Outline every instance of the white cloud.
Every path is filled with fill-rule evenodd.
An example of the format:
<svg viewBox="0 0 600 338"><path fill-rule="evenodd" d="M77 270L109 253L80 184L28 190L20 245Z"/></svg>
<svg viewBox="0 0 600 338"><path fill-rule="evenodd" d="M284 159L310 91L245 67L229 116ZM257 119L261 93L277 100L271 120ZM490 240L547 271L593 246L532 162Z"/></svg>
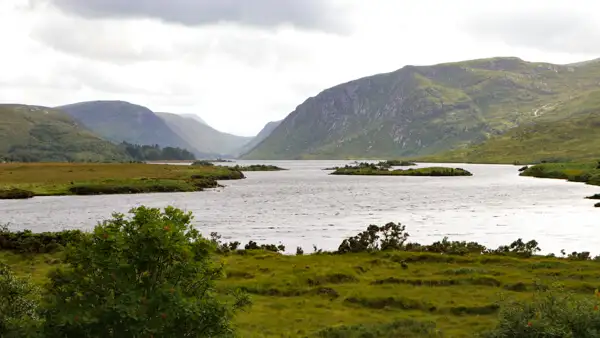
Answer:
<svg viewBox="0 0 600 338"><path fill-rule="evenodd" d="M268 121L281 119L307 98L328 87L360 77L394 70L408 64L419 65L495 56L517 56L527 60L565 63L598 57L599 5L591 1L545 1L543 11L533 2L514 1L432 0L411 1L407 0L321 0L345 7L331 24L342 21L350 27L345 34L329 31L323 17L279 20L262 23L229 14L224 20L212 19L197 25L181 23L152 15L117 13L86 15L85 11L61 10L47 1L28 0L36 6L27 6L26 0L1 0L0 5L0 37L5 47L0 56L0 102L18 102L53 106L87 100L118 99L144 105L154 110L178 113L195 113L220 130L245 135L255 134ZM312 23L319 29L303 30Z"/></svg>

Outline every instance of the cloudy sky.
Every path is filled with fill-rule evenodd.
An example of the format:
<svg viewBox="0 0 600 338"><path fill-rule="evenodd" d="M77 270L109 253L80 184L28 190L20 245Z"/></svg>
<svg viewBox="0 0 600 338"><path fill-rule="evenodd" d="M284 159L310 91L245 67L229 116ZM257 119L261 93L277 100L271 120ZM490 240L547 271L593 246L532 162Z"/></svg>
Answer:
<svg viewBox="0 0 600 338"><path fill-rule="evenodd" d="M283 118L307 98L333 85L360 77L394 70L408 64L421 65L493 56L517 56L526 60L567 63L600 57L600 3L596 0L451 0L82 0L0 0L0 102L22 103L52 106L90 100L123 100L146 106L155 111L198 114L210 124L220 130L242 135L254 135L266 122Z"/></svg>

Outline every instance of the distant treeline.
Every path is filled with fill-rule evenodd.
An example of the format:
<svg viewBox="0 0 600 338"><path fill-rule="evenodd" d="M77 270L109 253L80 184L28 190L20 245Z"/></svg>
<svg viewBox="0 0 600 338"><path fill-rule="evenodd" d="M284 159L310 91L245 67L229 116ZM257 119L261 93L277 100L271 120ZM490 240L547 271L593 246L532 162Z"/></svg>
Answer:
<svg viewBox="0 0 600 338"><path fill-rule="evenodd" d="M123 142L118 146L122 149L133 159L139 161L177 160L196 160L195 155L188 150L176 147L166 147L162 148L158 145L140 145Z"/></svg>

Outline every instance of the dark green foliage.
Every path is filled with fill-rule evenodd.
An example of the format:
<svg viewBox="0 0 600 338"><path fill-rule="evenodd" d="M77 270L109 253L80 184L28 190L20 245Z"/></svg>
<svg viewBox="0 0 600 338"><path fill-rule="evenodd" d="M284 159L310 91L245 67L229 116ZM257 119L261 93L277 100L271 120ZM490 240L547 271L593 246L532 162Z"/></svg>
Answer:
<svg viewBox="0 0 600 338"><path fill-rule="evenodd" d="M588 199L595 199L600 200L600 194L594 194L594 195L586 197Z"/></svg>
<svg viewBox="0 0 600 338"><path fill-rule="evenodd" d="M391 222L380 227L376 225L370 225L367 230L357 235L344 240L340 245L337 252L341 254L346 253L350 253L365 252L383 250L400 250L409 236L409 234L405 232L405 226L398 223Z"/></svg>
<svg viewBox="0 0 600 338"><path fill-rule="evenodd" d="M5 265L0 262L0 337L7 338L38 337L38 329L41 324L40 318L38 314L38 310L40 294L40 290L27 279L16 277L10 269Z"/></svg>
<svg viewBox="0 0 600 338"><path fill-rule="evenodd" d="M53 253L61 250L69 244L75 244L83 240L86 234L79 230L66 230L59 232L52 232L34 233L29 230L14 232L9 231L6 226L0 226L0 250L7 250L19 253L27 253L31 254L42 253Z"/></svg>
<svg viewBox="0 0 600 338"><path fill-rule="evenodd" d="M241 294L235 294L235 303L228 305L217 300L214 293L214 283L222 274L222 267L214 265L211 255L215 248L211 241L205 239L190 224L192 215L168 206L162 213L160 209L140 207L131 210L132 218L127 220L123 214L115 214L112 219L97 226L92 235L69 247L64 261L69 267L64 269L60 268L51 274L44 305L45 323L44 328L46 336L57 337L211 337L229 336L234 333L229 321L235 310L246 304L249 300Z"/></svg>
<svg viewBox="0 0 600 338"><path fill-rule="evenodd" d="M485 338L517 338L560 337L594 338L600 336L600 314L598 310L599 300L591 296L584 298L575 295L567 290L556 288L548 291L538 292L531 302L510 302L503 306L499 315L499 322L494 329L481 336Z"/></svg>
<svg viewBox="0 0 600 338"><path fill-rule="evenodd" d="M267 244L263 244L259 245L255 242L253 241L249 241L249 243L244 246L245 251L246 250L263 250L275 252L284 252L285 250L285 246L283 245Z"/></svg>
<svg viewBox="0 0 600 338"><path fill-rule="evenodd" d="M299 255L304 255L304 249L303 251L302 247L298 246L296 249L296 255L301 256Z"/></svg>
<svg viewBox="0 0 600 338"><path fill-rule="evenodd" d="M455 255L480 254L485 253L487 249L486 247L480 244L475 242L457 241L449 241L448 237L444 237L442 241L435 242L430 245L421 245L417 243L410 243L406 244L406 251L418 251L440 253Z"/></svg>
<svg viewBox="0 0 600 338"><path fill-rule="evenodd" d="M376 164L365 163L361 163L355 166L346 166L342 168L338 168L330 175L364 175L371 176L369 175L378 176L473 176L470 172L460 168L432 167L413 169L401 170L403 169L390 170L386 167L381 167Z"/></svg>
<svg viewBox="0 0 600 338"><path fill-rule="evenodd" d="M195 155L188 150L176 147L167 147L161 148L158 144L152 145L140 145L123 142L118 147L122 149L133 159L137 161L149 161L172 160L195 160Z"/></svg>
<svg viewBox="0 0 600 338"><path fill-rule="evenodd" d="M214 166L214 165L211 161L203 160L196 160L190 165L195 166Z"/></svg>
<svg viewBox="0 0 600 338"><path fill-rule="evenodd" d="M404 319L395 321L391 323L367 325L340 326L327 328L317 333L315 337L326 338L409 338L442 337L441 333L437 330L434 322L422 322L411 319Z"/></svg>
<svg viewBox="0 0 600 338"><path fill-rule="evenodd" d="M10 189L4 190L0 190L0 199L26 199L34 197L34 193L30 191L24 190L22 189L12 188Z"/></svg>
<svg viewBox="0 0 600 338"><path fill-rule="evenodd" d="M288 170L272 165L268 165L256 164L258 165L254 165L242 166L238 165L231 167L235 170L244 171L277 171Z"/></svg>
<svg viewBox="0 0 600 338"><path fill-rule="evenodd" d="M520 238L507 246L501 246L497 249L492 252L498 254L511 254L520 256L525 257L530 257L541 250L538 245L538 242L534 240L529 241L525 243Z"/></svg>
<svg viewBox="0 0 600 338"><path fill-rule="evenodd" d="M594 205L596 207L600 207L600 202L599 202Z"/></svg>
<svg viewBox="0 0 600 338"><path fill-rule="evenodd" d="M113 144L103 139L99 136L84 128L73 119L64 113L55 109L45 107L9 104L1 104L0 109L0 160L4 159L10 162L86 162L125 161L130 160L126 153Z"/></svg>
<svg viewBox="0 0 600 338"><path fill-rule="evenodd" d="M381 161L376 165L382 168L390 168L394 166L414 166L417 164L415 163L410 161L400 160L388 160L384 161Z"/></svg>

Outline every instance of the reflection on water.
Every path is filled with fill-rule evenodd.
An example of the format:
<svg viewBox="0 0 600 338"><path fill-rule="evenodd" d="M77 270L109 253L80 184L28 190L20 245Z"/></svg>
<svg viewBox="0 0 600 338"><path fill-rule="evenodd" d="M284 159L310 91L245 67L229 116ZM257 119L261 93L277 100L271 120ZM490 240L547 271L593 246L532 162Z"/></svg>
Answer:
<svg viewBox="0 0 600 338"><path fill-rule="evenodd" d="M238 161L237 164L272 164L292 170L279 172L248 172L245 180L221 182L227 187L204 192L130 195L41 197L18 201L0 201L0 223L11 223L11 228L20 229L27 228L37 232L73 228L89 229L99 221L110 217L111 212L124 212L136 205L160 206L173 205L191 211L195 214L194 224L205 234L216 230L227 240L283 243L291 253L299 245L311 252L313 244L325 249L335 249L342 239L366 228L367 224L382 224L393 220L406 225L412 241L429 243L447 236L454 240L477 241L493 247L508 243L520 237L525 240L537 239L544 252L575 251L586 250L600 254L600 236L596 236L600 210L593 207L594 202L583 197L599 192L597 187L554 180L519 177L516 165L455 165L473 172L473 177L386 177L330 176L323 168L350 163L345 161Z"/></svg>

